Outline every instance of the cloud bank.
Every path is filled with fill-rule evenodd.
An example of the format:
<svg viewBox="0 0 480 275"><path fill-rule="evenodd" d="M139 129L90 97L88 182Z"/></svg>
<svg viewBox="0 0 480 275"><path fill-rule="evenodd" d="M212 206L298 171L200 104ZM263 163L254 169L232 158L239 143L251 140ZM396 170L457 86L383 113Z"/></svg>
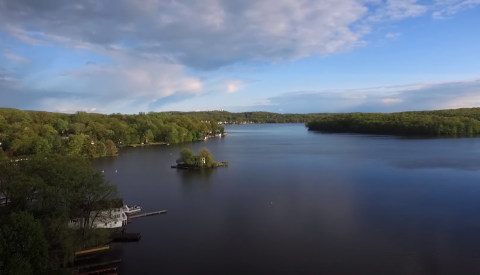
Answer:
<svg viewBox="0 0 480 275"><path fill-rule="evenodd" d="M368 88L365 89L323 91L308 91L287 93L277 96L265 99L264 104L252 108L263 109L276 110L280 108L289 113L343 112L396 112L412 110L422 110L445 109L463 108L476 107L480 106L480 78L476 79L456 82L432 83L426 83L398 86Z"/></svg>
<svg viewBox="0 0 480 275"><path fill-rule="evenodd" d="M68 69L61 72L64 77L50 77L47 82L31 81L28 75L5 73L9 68L4 68L4 76L0 75L0 94L3 106L11 106L49 110L92 109L111 111L121 110L126 111L153 110L167 102L176 102L214 91L232 93L239 92L245 84L239 79L226 79L217 86L207 86L208 76L223 68L240 64L265 63L276 63L313 56L324 56L347 51L366 44L365 37L372 29L386 21L393 21L430 14L436 18L442 18L480 4L480 0L437 0L428 4L415 0L246 0L239 1L223 0L147 0L139 2L135 0L118 0L114 2L105 0L66 1L62 0L0 0L0 30L19 41L33 48L57 48L88 51L105 57L111 61L108 65L85 59L85 67ZM5 53L4 58L28 65L30 60L12 53ZM207 79L193 76L199 71L206 72ZM392 38L398 37L399 33L391 33L386 36Z"/></svg>

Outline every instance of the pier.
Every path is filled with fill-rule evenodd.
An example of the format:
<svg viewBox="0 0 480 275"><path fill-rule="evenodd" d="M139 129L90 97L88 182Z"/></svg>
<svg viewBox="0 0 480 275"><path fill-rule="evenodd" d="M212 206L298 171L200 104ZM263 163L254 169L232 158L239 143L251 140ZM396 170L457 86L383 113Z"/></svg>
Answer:
<svg viewBox="0 0 480 275"><path fill-rule="evenodd" d="M116 267L112 267L114 268L109 268L93 271L77 274L80 275L85 275L98 274L102 273L103 274L106 272L116 271L119 269Z"/></svg>
<svg viewBox="0 0 480 275"><path fill-rule="evenodd" d="M79 256L91 253L93 253L108 250L110 249L110 246L106 245L108 246L97 247L99 248L94 248L86 250L75 252L74 256Z"/></svg>
<svg viewBox="0 0 480 275"><path fill-rule="evenodd" d="M104 266L109 265L116 264L121 262L121 259L116 259L118 260L113 260L105 262L98 263L87 265L79 266L78 269L80 270L84 269L88 269L96 267Z"/></svg>
<svg viewBox="0 0 480 275"><path fill-rule="evenodd" d="M134 219L137 218L150 216L155 215L167 213L167 211L165 210L160 210L162 211L148 212L150 213L138 214L127 217L130 219Z"/></svg>

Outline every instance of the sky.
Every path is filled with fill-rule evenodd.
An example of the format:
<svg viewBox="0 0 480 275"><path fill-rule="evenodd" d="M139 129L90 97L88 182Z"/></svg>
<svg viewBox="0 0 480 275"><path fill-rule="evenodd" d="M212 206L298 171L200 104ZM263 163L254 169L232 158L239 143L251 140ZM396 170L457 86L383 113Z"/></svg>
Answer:
<svg viewBox="0 0 480 275"><path fill-rule="evenodd" d="M127 113L171 111L225 110L233 112L262 111L285 113L356 112L389 112L459 108L480 106L480 0L118 0L114 1L100 0L0 0L0 107L70 113L80 111L103 113Z"/></svg>

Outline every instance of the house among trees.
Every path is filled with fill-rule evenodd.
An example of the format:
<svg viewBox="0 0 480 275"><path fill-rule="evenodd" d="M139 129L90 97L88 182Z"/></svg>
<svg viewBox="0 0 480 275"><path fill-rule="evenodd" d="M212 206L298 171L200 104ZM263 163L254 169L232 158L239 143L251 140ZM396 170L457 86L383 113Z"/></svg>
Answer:
<svg viewBox="0 0 480 275"><path fill-rule="evenodd" d="M113 201L110 209L91 211L88 217L73 218L69 221L68 226L75 229L88 228L119 228L127 225L127 216L124 210L123 205L123 201L120 199L118 199Z"/></svg>
<svg viewBox="0 0 480 275"><path fill-rule="evenodd" d="M195 157L194 164L196 166L201 166L206 164L206 160L205 157L197 157L196 159Z"/></svg>

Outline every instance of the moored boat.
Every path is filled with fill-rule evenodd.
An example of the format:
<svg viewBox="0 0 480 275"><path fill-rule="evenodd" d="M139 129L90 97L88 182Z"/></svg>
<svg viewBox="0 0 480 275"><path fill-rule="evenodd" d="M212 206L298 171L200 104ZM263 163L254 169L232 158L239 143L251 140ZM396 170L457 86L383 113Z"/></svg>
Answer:
<svg viewBox="0 0 480 275"><path fill-rule="evenodd" d="M122 207L126 215L131 215L139 213L141 210L142 209L141 206L137 205L131 206L130 207L127 205L125 205Z"/></svg>

